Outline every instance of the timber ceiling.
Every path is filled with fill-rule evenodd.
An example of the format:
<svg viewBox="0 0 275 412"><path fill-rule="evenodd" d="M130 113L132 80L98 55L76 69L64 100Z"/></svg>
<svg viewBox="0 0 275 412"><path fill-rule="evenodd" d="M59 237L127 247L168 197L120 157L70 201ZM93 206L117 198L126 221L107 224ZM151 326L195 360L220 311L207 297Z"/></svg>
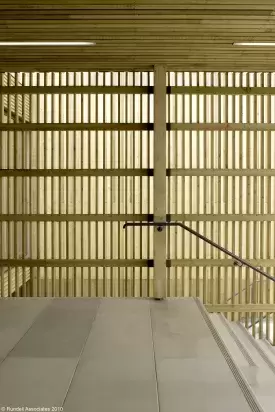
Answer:
<svg viewBox="0 0 275 412"><path fill-rule="evenodd" d="M30 41L65 40L75 41L79 40L96 42L96 46L38 47L16 47L0 46L0 71L20 71L121 70L151 70L155 64L165 64L168 70L203 71L275 71L275 47L236 47L231 43L243 41L275 41L275 0L269 0L137 0L74 0L43 0L7 1L0 0L0 41Z"/></svg>

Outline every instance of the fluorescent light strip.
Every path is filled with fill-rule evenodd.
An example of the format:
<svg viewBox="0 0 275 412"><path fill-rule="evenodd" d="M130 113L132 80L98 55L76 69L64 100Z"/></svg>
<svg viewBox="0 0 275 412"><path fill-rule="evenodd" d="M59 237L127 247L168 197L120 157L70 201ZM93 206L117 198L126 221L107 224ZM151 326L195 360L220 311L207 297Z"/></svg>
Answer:
<svg viewBox="0 0 275 412"><path fill-rule="evenodd" d="M275 42L237 42L232 44L235 46L247 46L270 47L275 47Z"/></svg>
<svg viewBox="0 0 275 412"><path fill-rule="evenodd" d="M0 41L0 46L91 46L96 44L95 42L79 41L21 41L23 42L15 41Z"/></svg>

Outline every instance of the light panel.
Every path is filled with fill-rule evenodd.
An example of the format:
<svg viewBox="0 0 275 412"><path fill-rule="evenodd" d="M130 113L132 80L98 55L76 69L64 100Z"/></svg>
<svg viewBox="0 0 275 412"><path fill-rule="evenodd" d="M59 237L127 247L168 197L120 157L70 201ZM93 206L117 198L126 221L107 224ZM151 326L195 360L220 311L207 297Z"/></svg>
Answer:
<svg viewBox="0 0 275 412"><path fill-rule="evenodd" d="M79 41L20 41L0 41L0 46L91 46L96 44L95 42Z"/></svg>
<svg viewBox="0 0 275 412"><path fill-rule="evenodd" d="M232 44L235 46L240 46L263 47L275 47L275 42L237 42Z"/></svg>

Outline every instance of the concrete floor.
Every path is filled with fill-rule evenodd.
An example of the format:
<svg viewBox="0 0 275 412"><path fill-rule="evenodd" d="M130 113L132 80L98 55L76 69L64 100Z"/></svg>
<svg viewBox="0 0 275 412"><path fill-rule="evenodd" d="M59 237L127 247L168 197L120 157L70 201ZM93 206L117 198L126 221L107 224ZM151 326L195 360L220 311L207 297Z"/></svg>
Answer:
<svg viewBox="0 0 275 412"><path fill-rule="evenodd" d="M0 299L0 407L6 407L38 408L43 408L64 407L64 412L158 412L202 412L230 412L234 411L247 412L256 409L251 409L236 378L218 345L213 332L207 321L207 316L196 299L172 299L164 301L155 301L135 299Z"/></svg>

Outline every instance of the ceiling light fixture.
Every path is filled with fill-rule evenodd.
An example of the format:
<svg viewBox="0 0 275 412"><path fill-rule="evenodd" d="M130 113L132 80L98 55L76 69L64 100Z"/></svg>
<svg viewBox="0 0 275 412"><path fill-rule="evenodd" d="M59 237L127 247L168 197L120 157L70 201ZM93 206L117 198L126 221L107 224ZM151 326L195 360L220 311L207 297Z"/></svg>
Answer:
<svg viewBox="0 0 275 412"><path fill-rule="evenodd" d="M0 41L0 46L92 46L96 44L95 42L83 41L20 41Z"/></svg>
<svg viewBox="0 0 275 412"><path fill-rule="evenodd" d="M275 47L275 42L236 42L232 44L235 46L247 46L270 47Z"/></svg>

